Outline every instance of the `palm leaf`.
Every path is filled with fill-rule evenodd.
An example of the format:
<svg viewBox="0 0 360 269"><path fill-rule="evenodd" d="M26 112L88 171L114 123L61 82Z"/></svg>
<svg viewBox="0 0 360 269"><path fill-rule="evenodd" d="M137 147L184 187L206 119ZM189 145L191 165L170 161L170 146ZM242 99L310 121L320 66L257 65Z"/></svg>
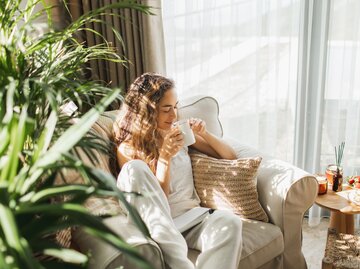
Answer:
<svg viewBox="0 0 360 269"><path fill-rule="evenodd" d="M116 188L113 177L106 175L103 179L100 172L90 170L75 158L69 158L69 152L77 146L84 147L84 151L95 166L96 150L107 152L110 144L104 143L92 134L84 136L105 108L113 100L119 97L119 90L113 90L92 81L85 81L85 73L84 66L93 59L102 59L124 64L127 60L116 53L104 39L102 44L87 48L74 39L74 35L80 31L91 31L101 37L97 32L86 28L89 22L104 24L100 17L106 14L114 16L109 10L115 8L131 8L147 14L151 13L149 8L134 1L124 1L101 8L81 17L62 31L49 30L46 34L37 35L38 28L33 22L43 14L47 15L49 27L52 23L50 16L51 6L46 6L38 11L34 7L44 0L31 0L20 6L20 0L0 1L0 33L1 37L0 56L0 101L0 250L0 268L79 268L86 259L84 255L71 251L72 259L66 260L69 252L55 245L51 245L50 238L42 238L59 230L76 225L85 227L88 232L109 243L135 259L142 268L151 268L140 255L102 223L101 219L90 214L79 204L92 195L100 196L115 195L122 201L126 203L122 193ZM59 107L72 99L82 109L85 105L94 107L75 124L70 126L65 121L71 120L73 116L63 119L58 115ZM79 186L52 186L57 174L64 168L75 169L86 179L89 185ZM34 249L70 262L38 262L33 256ZM130 214L146 233L146 227L134 208L126 204ZM70 201L63 204L49 204L49 201L65 195L70 197ZM43 239L50 244L41 246L37 244ZM120 34L113 29L120 40ZM80 263L71 265L70 261ZM94 106L94 99L98 104Z"/></svg>
<svg viewBox="0 0 360 269"><path fill-rule="evenodd" d="M38 179L43 173L47 166L48 166L55 162L61 158L63 154L67 153L86 133L91 127L105 108L107 106L115 99L119 92L119 90L114 90L112 93L100 100L98 104L92 109L88 112L75 124L68 129L54 144L44 155L40 156L38 160L34 164L31 168L29 172L29 178L22 184L19 186L21 187L20 192L23 196L29 189Z"/></svg>
<svg viewBox="0 0 360 269"><path fill-rule="evenodd" d="M119 241L117 238L117 235L106 233L90 228L88 228L88 227L84 229L84 231L106 242L107 242L115 247L120 248ZM142 268L147 269L153 269L153 267L141 256L137 254L133 253L133 249L131 248L125 247L127 248L121 248L124 253L129 255L129 259L130 257L136 264Z"/></svg>
<svg viewBox="0 0 360 269"><path fill-rule="evenodd" d="M75 185L71 184L73 185L56 186L50 187L40 191L30 193L33 195L29 196L27 195L22 197L20 200L23 203L31 203L33 204L41 202L50 198L53 198L57 196L71 195L75 195L84 194L89 197L90 196L95 193L99 191L94 186L80 185Z"/></svg>
<svg viewBox="0 0 360 269"><path fill-rule="evenodd" d="M32 162L36 162L39 156L45 154L47 149L50 145L56 125L57 121L57 113L54 111L52 111L45 125L45 127L41 134L37 144L37 148L35 150L33 154Z"/></svg>
<svg viewBox="0 0 360 269"><path fill-rule="evenodd" d="M69 220L76 222L82 226L86 232L95 236L112 245L136 260L145 268L151 268L142 256L133 248L126 243L119 235L114 233L112 230L102 223L101 219L94 216L88 213L85 208L77 204L71 204L68 203L64 204L36 205L24 208L20 207L16 212L16 215L28 215L41 214L53 216L68 216ZM40 232L34 234L32 233L28 239L30 241L48 233L59 229L53 225L43 227Z"/></svg>
<svg viewBox="0 0 360 269"><path fill-rule="evenodd" d="M4 254L5 254L2 250L0 253L0 268L5 269L14 269L10 267L9 262L6 261L6 258ZM1 237L0 239L0 247L1 249L5 249L5 247L3 243L2 242Z"/></svg>
<svg viewBox="0 0 360 269"><path fill-rule="evenodd" d="M36 268L36 262L33 257L31 252L26 242L22 238L18 231L14 216L10 208L6 207L2 204L0 204L0 225L2 232L3 230L4 238L6 241L6 245L8 245L8 250L11 251L11 255L15 256L20 263L19 266L23 265L27 268Z"/></svg>
<svg viewBox="0 0 360 269"><path fill-rule="evenodd" d="M45 248L43 251L44 254L50 256L61 259L62 261L67 262L82 264L88 261L88 260L87 256L77 251L71 249L57 248Z"/></svg>
<svg viewBox="0 0 360 269"><path fill-rule="evenodd" d="M11 151L9 155L7 160L7 164L2 167L0 178L0 182L3 181L7 181L12 182L17 172L17 169L19 164L18 160L20 153L23 148L24 143L26 135L26 130L25 125L26 127L27 111L25 106L22 110L19 121L15 116L10 125L10 143Z"/></svg>
<svg viewBox="0 0 360 269"><path fill-rule="evenodd" d="M100 169L96 168L87 167L88 174L89 173L92 177L92 178L98 182L100 182L109 189L114 191L117 195L117 196L120 201L126 208L127 209L130 216L136 225L141 231L145 236L150 237L150 233L147 227L143 221L141 217L137 211L132 205L128 203L123 193L117 187L115 183L116 182L112 175L109 174Z"/></svg>

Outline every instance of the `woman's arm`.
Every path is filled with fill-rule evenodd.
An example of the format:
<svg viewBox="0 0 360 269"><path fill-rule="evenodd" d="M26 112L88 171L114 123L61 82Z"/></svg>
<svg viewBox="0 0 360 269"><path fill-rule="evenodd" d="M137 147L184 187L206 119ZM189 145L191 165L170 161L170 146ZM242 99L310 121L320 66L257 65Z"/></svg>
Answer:
<svg viewBox="0 0 360 269"><path fill-rule="evenodd" d="M218 137L207 131L205 122L200 119L190 119L190 124L196 138L196 142L192 146L197 150L208 155L216 158L229 159L236 159L236 154L233 148L226 143L225 141Z"/></svg>
<svg viewBox="0 0 360 269"><path fill-rule="evenodd" d="M162 151L160 154L159 159L157 162L156 168L155 175L159 182L166 196L168 196L169 192L170 182L169 177L170 179L170 161L171 157L166 151ZM119 166L121 167L127 162L133 159L132 156L134 156L134 150L130 144L126 143L122 142L124 143L121 143L117 150L117 158Z"/></svg>
<svg viewBox="0 0 360 269"><path fill-rule="evenodd" d="M183 136L179 129L175 128L166 133L163 134L164 136L162 144L159 150L159 158L157 161L155 175L159 182L159 183L165 194L168 198L170 187L170 161L173 156L183 147ZM130 144L124 142L119 145L117 152L117 159L120 166L121 167L127 162L133 159L132 156L134 156L134 150Z"/></svg>
<svg viewBox="0 0 360 269"><path fill-rule="evenodd" d="M160 149L159 150L159 158L157 162L156 173L156 177L157 177L162 188L166 196L168 197L170 190L170 161L173 156L182 148L184 143L183 136L181 132L178 128L174 128L169 131L163 131L163 141Z"/></svg>
<svg viewBox="0 0 360 269"><path fill-rule="evenodd" d="M171 156L166 153L168 152L162 152L157 163L156 168L155 175L159 182L159 183L165 194L168 198L170 187L170 162ZM134 150L131 145L128 144L123 142L124 143L120 144L117 150L117 158L119 166L121 167L127 162L133 159L132 156L135 156L132 154Z"/></svg>

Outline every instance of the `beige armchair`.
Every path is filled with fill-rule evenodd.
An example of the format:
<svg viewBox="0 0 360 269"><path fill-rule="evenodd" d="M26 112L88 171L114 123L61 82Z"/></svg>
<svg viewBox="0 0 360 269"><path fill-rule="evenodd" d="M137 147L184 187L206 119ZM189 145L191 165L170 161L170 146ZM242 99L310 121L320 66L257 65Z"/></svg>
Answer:
<svg viewBox="0 0 360 269"><path fill-rule="evenodd" d="M290 164L262 154L258 151L241 144L234 139L224 137L236 150L238 157L262 156L263 158L259 171L257 181L257 186L260 202L270 219L269 223L251 220L244 220L243 231L243 248L239 268L248 269L254 268L273 269L279 268L290 269L295 269L307 268L306 262L301 251L302 241L302 222L305 211L313 204L317 193L317 182L313 176ZM82 252L92 251L92 262L90 268L115 268L121 265L125 268L137 268L135 264L124 255L115 249L89 236L78 228L73 234L73 239ZM153 240L146 238L132 225L127 223L127 217L123 214L118 214L117 216L104 220L105 223L135 247L153 264L154 268L166 268L160 247ZM215 99L204 96L199 96L182 101L179 111L179 118L198 117L204 119L209 130L219 136L223 135L222 127L218 117L219 108ZM117 112L108 112L99 119L94 129L106 138L111 140L111 126ZM102 155L98 157L104 163L100 166L109 171L108 158ZM189 249L189 258L195 263L198 254L197 250ZM95 213L103 212L107 209L100 208L98 202L96 211L89 202L88 207ZM106 201L103 206L106 208Z"/></svg>

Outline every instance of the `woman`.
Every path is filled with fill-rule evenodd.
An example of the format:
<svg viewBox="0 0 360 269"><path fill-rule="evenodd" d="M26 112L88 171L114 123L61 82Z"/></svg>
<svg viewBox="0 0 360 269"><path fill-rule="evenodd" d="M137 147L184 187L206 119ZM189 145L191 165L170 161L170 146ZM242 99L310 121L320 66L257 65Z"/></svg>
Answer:
<svg viewBox="0 0 360 269"><path fill-rule="evenodd" d="M165 261L171 269L195 268L191 261L187 258L187 251L188 247L202 251L196 262L196 268L238 268L242 246L242 222L238 217L229 212L218 210L208 216L199 224L181 234L174 225L172 218L180 215L195 207L199 207L200 203L194 188L191 161L184 144L182 132L173 125L177 118L177 108L178 102L173 82L161 75L150 73L145 73L136 79L130 87L125 99L124 112L123 117L114 123L114 135L117 148L117 158L121 171L118 178L118 187L123 191L143 193L140 197L131 196L128 201L136 207L139 213L148 227L152 238L158 243L163 252ZM236 158L234 150L220 139L207 131L205 122L200 119L190 119L190 124L197 141L191 146L201 152L217 158L232 159Z"/></svg>

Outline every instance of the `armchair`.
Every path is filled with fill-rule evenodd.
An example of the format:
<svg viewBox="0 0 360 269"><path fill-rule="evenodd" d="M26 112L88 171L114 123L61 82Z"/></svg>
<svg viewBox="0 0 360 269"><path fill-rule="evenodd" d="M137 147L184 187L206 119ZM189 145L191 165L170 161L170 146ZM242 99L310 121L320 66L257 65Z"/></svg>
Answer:
<svg viewBox="0 0 360 269"><path fill-rule="evenodd" d="M264 157L258 172L257 183L259 201L269 217L269 223L252 220L243 220L243 248L239 268L249 269L253 268L272 269L279 268L292 269L307 268L306 262L301 251L302 239L302 222L305 211L313 204L317 193L317 181L313 176L290 164L262 154L256 150L241 144L234 139L225 138L235 149L239 158L257 156ZM135 264L119 251L84 233L80 228L73 232L73 240L82 252L92 251L92 259L90 268L114 268L121 265L125 268L137 268ZM166 268L160 247L153 240L146 238L132 225L127 223L126 214L119 214L113 217L105 219L105 223L134 246L153 264L154 268ZM219 107L215 99L204 96L198 96L182 101L179 110L179 118L198 117L204 119L208 129L218 136L223 136L222 126L218 118ZM107 139L111 139L111 133L112 123L117 112L108 112L98 120L96 130ZM188 256L194 263L199 252L193 249L189 249ZM101 162L106 162L109 158L101 158ZM106 169L110 169L108 164L103 164Z"/></svg>

